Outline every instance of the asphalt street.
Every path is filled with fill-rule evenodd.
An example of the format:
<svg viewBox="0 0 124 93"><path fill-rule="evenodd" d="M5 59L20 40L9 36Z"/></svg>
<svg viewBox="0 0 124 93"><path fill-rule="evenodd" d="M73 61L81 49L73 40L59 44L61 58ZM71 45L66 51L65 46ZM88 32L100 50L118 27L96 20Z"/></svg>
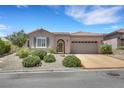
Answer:
<svg viewBox="0 0 124 93"><path fill-rule="evenodd" d="M3 88L97 88L95 87L102 88L110 88L115 87L119 88L124 87L124 70L114 70L112 71L84 71L66 72L32 72L26 72L16 73L0 73L0 87Z"/></svg>

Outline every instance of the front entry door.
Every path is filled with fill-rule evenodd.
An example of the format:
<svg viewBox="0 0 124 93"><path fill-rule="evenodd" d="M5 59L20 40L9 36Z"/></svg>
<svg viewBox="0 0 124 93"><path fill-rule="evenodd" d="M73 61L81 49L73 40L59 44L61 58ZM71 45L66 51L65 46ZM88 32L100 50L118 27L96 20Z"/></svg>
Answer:
<svg viewBox="0 0 124 93"><path fill-rule="evenodd" d="M64 40L61 39L57 41L57 52L60 53L64 53L65 51L65 44Z"/></svg>

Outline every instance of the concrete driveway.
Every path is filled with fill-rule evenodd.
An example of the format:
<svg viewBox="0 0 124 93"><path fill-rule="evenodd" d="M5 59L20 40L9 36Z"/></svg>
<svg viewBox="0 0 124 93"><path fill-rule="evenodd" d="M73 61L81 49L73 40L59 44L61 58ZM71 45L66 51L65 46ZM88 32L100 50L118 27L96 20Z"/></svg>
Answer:
<svg viewBox="0 0 124 93"><path fill-rule="evenodd" d="M124 61L122 60L107 56L107 55L92 54L76 54L76 56L80 59L82 64L84 68L122 68L123 67L124 69Z"/></svg>

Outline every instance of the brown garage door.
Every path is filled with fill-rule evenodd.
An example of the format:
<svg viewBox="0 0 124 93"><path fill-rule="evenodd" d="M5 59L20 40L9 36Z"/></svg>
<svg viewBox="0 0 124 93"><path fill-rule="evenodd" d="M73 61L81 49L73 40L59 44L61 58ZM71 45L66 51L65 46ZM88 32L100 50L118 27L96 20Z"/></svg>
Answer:
<svg viewBox="0 0 124 93"><path fill-rule="evenodd" d="M94 54L98 53L98 46L97 41L72 41L71 52L71 53L84 54Z"/></svg>

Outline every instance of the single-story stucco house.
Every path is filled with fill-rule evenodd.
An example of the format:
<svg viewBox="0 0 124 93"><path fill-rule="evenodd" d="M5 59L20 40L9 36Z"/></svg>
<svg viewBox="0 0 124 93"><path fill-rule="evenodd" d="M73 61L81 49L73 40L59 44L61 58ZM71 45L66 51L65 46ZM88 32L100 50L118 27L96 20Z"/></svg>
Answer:
<svg viewBox="0 0 124 93"><path fill-rule="evenodd" d="M41 48L45 50L52 49L50 48L55 49L56 49L58 53L74 53L81 54L79 53L89 54L93 54L100 53L100 45L102 45L103 38L103 34L92 33L88 32L77 32L73 33L57 32L50 32L46 30L42 29L38 29L30 33L28 33L28 39L27 46L31 48Z"/></svg>
<svg viewBox="0 0 124 93"><path fill-rule="evenodd" d="M118 48L120 46L124 46L124 29L119 29L119 30L112 32L108 34L104 35L104 42L103 40L104 44L106 44L112 45L112 48L113 50Z"/></svg>

